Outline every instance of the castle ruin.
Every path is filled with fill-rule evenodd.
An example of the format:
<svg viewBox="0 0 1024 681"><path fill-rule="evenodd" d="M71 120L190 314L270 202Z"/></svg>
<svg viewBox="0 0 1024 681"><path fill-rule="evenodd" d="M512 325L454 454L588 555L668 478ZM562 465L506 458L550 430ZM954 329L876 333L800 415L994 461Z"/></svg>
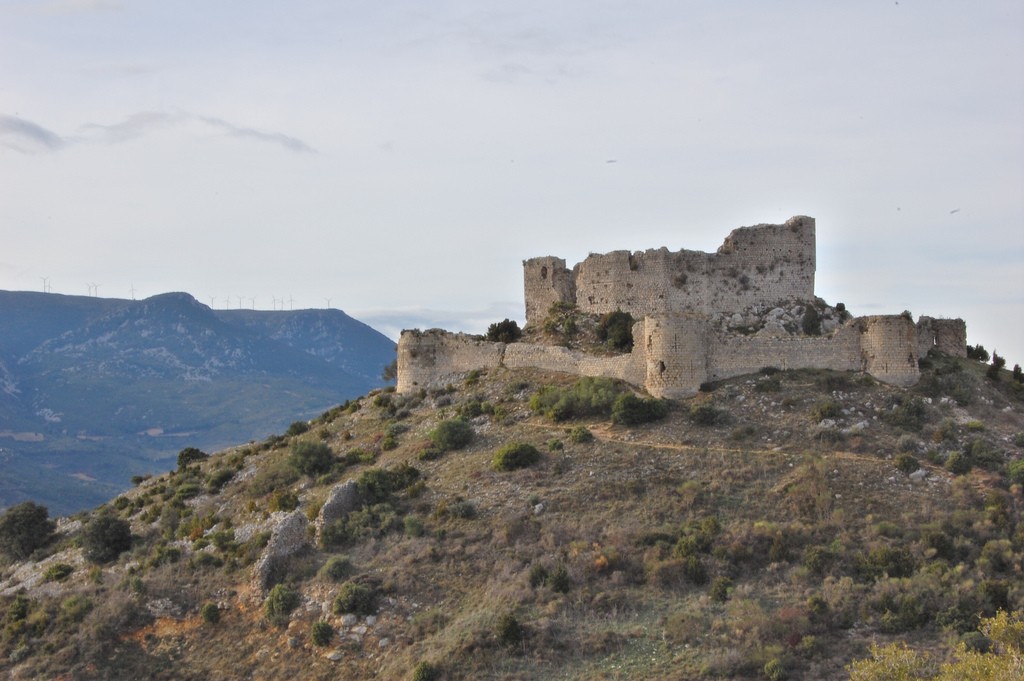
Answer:
<svg viewBox="0 0 1024 681"><path fill-rule="evenodd" d="M493 367L530 368L622 379L658 397L678 398L695 394L702 383L754 372L769 366L784 369L809 368L867 372L879 380L896 386L911 386L919 379L918 360L933 349L954 356L966 357L966 327L962 320L921 317L916 324L907 314L852 318L817 299L813 290L816 265L815 219L799 215L780 225L760 225L733 230L715 253L661 248L639 252L619 251L589 256L569 270L564 259L547 256L523 261L527 329L543 324L554 306L598 315L620 310L634 316L633 349L628 355L598 356L557 346L518 342L505 344L436 329L403 331L399 341L397 391L405 393L419 388L451 382L460 373ZM793 322L809 307L822 308L821 335L805 335Z"/></svg>

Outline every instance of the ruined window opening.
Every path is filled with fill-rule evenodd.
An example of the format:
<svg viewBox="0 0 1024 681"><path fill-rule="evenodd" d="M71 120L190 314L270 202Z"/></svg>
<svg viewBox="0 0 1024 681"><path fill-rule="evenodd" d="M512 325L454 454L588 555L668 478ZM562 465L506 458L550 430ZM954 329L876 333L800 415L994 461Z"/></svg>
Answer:
<svg viewBox="0 0 1024 681"><path fill-rule="evenodd" d="M548 269L546 266L542 266L541 271L541 278L543 279L547 279L548 273Z"/></svg>
<svg viewBox="0 0 1024 681"><path fill-rule="evenodd" d="M658 369L659 373L664 373L666 370L666 366L664 362L659 360L658 365Z"/></svg>

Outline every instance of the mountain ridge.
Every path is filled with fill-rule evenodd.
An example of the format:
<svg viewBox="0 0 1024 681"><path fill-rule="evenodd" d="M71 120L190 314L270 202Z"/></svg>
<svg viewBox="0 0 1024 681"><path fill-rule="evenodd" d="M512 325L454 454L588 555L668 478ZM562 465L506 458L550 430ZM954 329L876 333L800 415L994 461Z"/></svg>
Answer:
<svg viewBox="0 0 1024 681"><path fill-rule="evenodd" d="M64 474L57 479L67 487L100 481L107 496L126 485L130 476L169 466L180 444L212 449L264 436L300 417L307 417L382 384L381 369L393 359L394 342L339 310L307 310L264 312L242 310L214 311L187 293L171 292L136 301L32 293L0 292L0 324L5 330L0 347L0 447L18 460L0 489L0 507L34 496L65 511L73 510L59 499L69 490L47 495L33 482L19 495L17 479L37 456ZM112 480L104 456L120 461L121 474ZM86 506L104 499L89 491Z"/></svg>

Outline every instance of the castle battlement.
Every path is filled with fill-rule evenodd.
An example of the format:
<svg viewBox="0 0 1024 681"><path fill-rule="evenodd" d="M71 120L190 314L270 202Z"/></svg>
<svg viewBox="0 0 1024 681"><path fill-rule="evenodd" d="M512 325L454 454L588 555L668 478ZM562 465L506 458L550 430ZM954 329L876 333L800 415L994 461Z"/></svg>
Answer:
<svg viewBox="0 0 1024 681"><path fill-rule="evenodd" d="M788 308L798 311L820 303L814 293L816 254L814 218L797 216L779 225L760 225L733 230L715 253L684 250L672 252L666 248L593 254L570 270L563 259L548 255L523 261L527 327L542 324L554 304L573 307L584 313L601 314L621 310L635 317L633 352L616 356L596 356L562 347L527 343L493 343L471 336L438 330L402 332L398 347L398 392L445 383L470 370L498 367L543 369L581 375L620 378L660 397L684 397L696 393L702 383L758 371L762 367L828 369L866 372L887 384L910 386L919 380L918 359L932 349L956 356L966 356L966 327L962 320L921 317L916 324L906 314L847 318L826 307L828 325L823 335L805 335L783 324ZM735 332L730 323L746 331Z"/></svg>

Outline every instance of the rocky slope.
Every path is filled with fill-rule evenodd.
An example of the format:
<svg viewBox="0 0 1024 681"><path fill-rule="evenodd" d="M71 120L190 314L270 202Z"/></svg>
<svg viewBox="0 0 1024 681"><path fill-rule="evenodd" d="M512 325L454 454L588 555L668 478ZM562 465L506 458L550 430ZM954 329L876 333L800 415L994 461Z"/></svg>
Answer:
<svg viewBox="0 0 1024 681"><path fill-rule="evenodd" d="M917 388L901 391L856 374L771 371L727 381L689 400L673 402L663 420L628 427L599 414L556 423L530 406L540 390L580 390L573 378L536 372L469 374L457 386L406 396L378 390L288 430L292 435L231 449L145 482L97 510L59 523L53 539L27 560L10 562L0 578L0 667L12 678L123 679L480 679L844 678L844 665L866 654L871 641L905 640L945 655L961 640L977 645L977 615L1024 608L1024 525L1021 521L1024 438L1024 393L1006 372L993 382L979 362L932 357ZM99 519L114 517L130 526L132 543L112 561L89 560ZM533 445L540 460L510 471L496 466L496 454L511 443ZM625 390L605 383L593 390Z"/></svg>

